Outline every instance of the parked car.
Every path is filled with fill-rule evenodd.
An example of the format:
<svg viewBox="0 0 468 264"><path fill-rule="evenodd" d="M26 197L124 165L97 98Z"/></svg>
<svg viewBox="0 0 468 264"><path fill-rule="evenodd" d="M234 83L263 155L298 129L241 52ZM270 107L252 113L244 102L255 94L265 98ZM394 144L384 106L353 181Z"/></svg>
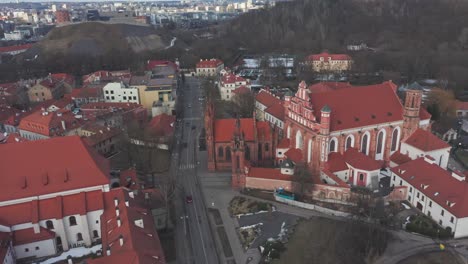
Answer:
<svg viewBox="0 0 468 264"><path fill-rule="evenodd" d="M193 202L193 199L191 195L187 195L189 196L186 196L186 203L190 204L191 203Z"/></svg>

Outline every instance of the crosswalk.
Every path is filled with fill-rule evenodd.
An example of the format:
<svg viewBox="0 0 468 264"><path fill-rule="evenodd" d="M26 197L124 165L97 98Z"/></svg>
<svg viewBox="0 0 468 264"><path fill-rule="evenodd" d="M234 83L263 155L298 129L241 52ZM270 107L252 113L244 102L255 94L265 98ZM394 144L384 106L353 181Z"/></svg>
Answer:
<svg viewBox="0 0 468 264"><path fill-rule="evenodd" d="M195 168L195 164L181 164L179 167L179 169L191 169Z"/></svg>

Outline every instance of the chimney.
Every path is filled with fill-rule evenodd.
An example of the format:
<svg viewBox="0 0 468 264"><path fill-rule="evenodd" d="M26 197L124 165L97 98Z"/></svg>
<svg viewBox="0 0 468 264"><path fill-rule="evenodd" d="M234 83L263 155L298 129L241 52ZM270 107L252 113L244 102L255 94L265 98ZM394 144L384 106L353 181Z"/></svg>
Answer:
<svg viewBox="0 0 468 264"><path fill-rule="evenodd" d="M66 130L66 125L64 120L61 121L61 122L63 130Z"/></svg>
<svg viewBox="0 0 468 264"><path fill-rule="evenodd" d="M117 206L118 204L118 199L116 198L114 198L114 205Z"/></svg>
<svg viewBox="0 0 468 264"><path fill-rule="evenodd" d="M123 246L124 242L123 236L121 235L120 234L119 239L120 246Z"/></svg>
<svg viewBox="0 0 468 264"><path fill-rule="evenodd" d="M108 246L106 251L106 255L109 256L111 255L111 250L109 246Z"/></svg>
<svg viewBox="0 0 468 264"><path fill-rule="evenodd" d="M120 227L121 225L121 221L120 217L117 217L117 226Z"/></svg>
<svg viewBox="0 0 468 264"><path fill-rule="evenodd" d="M119 208L117 207L115 208L116 212L116 216L119 216L120 212L119 213Z"/></svg>
<svg viewBox="0 0 468 264"><path fill-rule="evenodd" d="M73 264L72 256L70 255L68 255L67 258L67 263L69 264Z"/></svg>

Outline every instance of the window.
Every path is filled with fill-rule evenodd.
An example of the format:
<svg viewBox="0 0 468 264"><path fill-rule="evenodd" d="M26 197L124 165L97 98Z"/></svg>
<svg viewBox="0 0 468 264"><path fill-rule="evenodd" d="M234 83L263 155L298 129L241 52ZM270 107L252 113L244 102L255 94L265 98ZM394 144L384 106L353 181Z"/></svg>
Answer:
<svg viewBox="0 0 468 264"><path fill-rule="evenodd" d="M360 172L359 179L361 181L365 180L364 179L364 175L361 173Z"/></svg>
<svg viewBox="0 0 468 264"><path fill-rule="evenodd" d="M49 229L54 229L54 226L52 221L51 220L47 220L49 221L46 221L46 228Z"/></svg>
<svg viewBox="0 0 468 264"><path fill-rule="evenodd" d="M224 151L223 147L219 147L218 150L218 157L222 158L224 155Z"/></svg>
<svg viewBox="0 0 468 264"><path fill-rule="evenodd" d="M265 145L265 151L269 151L269 145L267 142Z"/></svg>
<svg viewBox="0 0 468 264"><path fill-rule="evenodd" d="M398 128L395 128L392 134L392 140L391 147L391 151L396 151L398 146L399 130Z"/></svg>
<svg viewBox="0 0 468 264"><path fill-rule="evenodd" d="M109 92L112 94L114 94L114 91L112 90Z"/></svg>
<svg viewBox="0 0 468 264"><path fill-rule="evenodd" d="M99 234L97 230L93 230L93 236L94 238L98 238L99 236Z"/></svg>
<svg viewBox="0 0 468 264"><path fill-rule="evenodd" d="M450 222L453 223L454 223L454 219L453 215L450 219Z"/></svg>
<svg viewBox="0 0 468 264"><path fill-rule="evenodd" d="M36 251L40 249L40 247L36 246L35 249Z"/></svg>
<svg viewBox="0 0 468 264"><path fill-rule="evenodd" d="M402 186L402 180L400 180L400 186Z"/></svg>
<svg viewBox="0 0 468 264"><path fill-rule="evenodd" d="M96 220L96 224L99 224L99 220Z"/></svg>
<svg viewBox="0 0 468 264"><path fill-rule="evenodd" d="M345 147L346 145L346 150L352 147L353 147L353 142L354 144L353 140L354 141L352 136L348 136L346 140L346 143Z"/></svg>
<svg viewBox="0 0 468 264"><path fill-rule="evenodd" d="M377 145L376 154L381 154L383 151L384 132L382 131L380 132L379 133L377 139Z"/></svg>
<svg viewBox="0 0 468 264"><path fill-rule="evenodd" d="M337 146L336 138L334 138L330 141L329 152L336 152Z"/></svg>
<svg viewBox="0 0 468 264"><path fill-rule="evenodd" d="M363 138L362 136L361 152L367 155L368 144L369 136L368 134L364 134Z"/></svg>
<svg viewBox="0 0 468 264"><path fill-rule="evenodd" d="M429 207L432 207L432 201L429 201Z"/></svg>
<svg viewBox="0 0 468 264"><path fill-rule="evenodd" d="M83 241L83 238L81 233L77 233L77 241Z"/></svg>
<svg viewBox="0 0 468 264"><path fill-rule="evenodd" d="M393 176L393 181L397 180L396 179L396 176Z"/></svg>
<svg viewBox="0 0 468 264"><path fill-rule="evenodd" d="M110 97L112 98L110 99L115 100L115 97L113 96Z"/></svg>
<svg viewBox="0 0 468 264"><path fill-rule="evenodd" d="M422 195L421 200L424 201L424 197L425 199L424 195Z"/></svg>
<svg viewBox="0 0 468 264"><path fill-rule="evenodd" d="M133 100L136 100L137 99L136 96L133 96Z"/></svg>
<svg viewBox="0 0 468 264"><path fill-rule="evenodd" d="M77 224L75 216L71 216L70 218L69 216L69 224L70 226L74 226L77 225Z"/></svg>
<svg viewBox="0 0 468 264"><path fill-rule="evenodd" d="M410 187L409 192L412 193L412 187Z"/></svg>
<svg viewBox="0 0 468 264"><path fill-rule="evenodd" d="M109 91L107 90L106 89L105 94L109 94Z"/></svg>
<svg viewBox="0 0 468 264"><path fill-rule="evenodd" d="M27 248L25 248L25 252L29 252L29 249Z"/></svg>
<svg viewBox="0 0 468 264"><path fill-rule="evenodd" d="M420 193L418 191L417 193L417 198L421 197L420 196Z"/></svg>
<svg viewBox="0 0 468 264"><path fill-rule="evenodd" d="M431 212L429 210L427 213L428 216L431 216Z"/></svg>
<svg viewBox="0 0 468 264"><path fill-rule="evenodd" d="M106 100L109 100L110 99L109 96L106 96Z"/></svg>
<svg viewBox="0 0 468 264"><path fill-rule="evenodd" d="M38 96L38 93L35 93L36 96Z"/></svg>
<svg viewBox="0 0 468 264"><path fill-rule="evenodd" d="M226 150L226 159L227 161L231 161L231 151L230 147L227 147Z"/></svg>
<svg viewBox="0 0 468 264"><path fill-rule="evenodd" d="M441 216L444 216L444 210L442 208L441 212Z"/></svg>
<svg viewBox="0 0 468 264"><path fill-rule="evenodd" d="M127 100L127 97L125 96L123 96L123 100Z"/></svg>

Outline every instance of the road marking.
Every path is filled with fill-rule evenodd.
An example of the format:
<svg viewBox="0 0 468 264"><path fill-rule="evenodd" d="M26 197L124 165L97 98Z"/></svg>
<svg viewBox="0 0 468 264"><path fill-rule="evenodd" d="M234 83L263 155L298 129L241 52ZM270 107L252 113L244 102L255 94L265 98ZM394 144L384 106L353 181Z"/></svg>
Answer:
<svg viewBox="0 0 468 264"><path fill-rule="evenodd" d="M179 166L179 169L183 169L181 170L187 169L191 169L195 168L195 164L183 164Z"/></svg>

